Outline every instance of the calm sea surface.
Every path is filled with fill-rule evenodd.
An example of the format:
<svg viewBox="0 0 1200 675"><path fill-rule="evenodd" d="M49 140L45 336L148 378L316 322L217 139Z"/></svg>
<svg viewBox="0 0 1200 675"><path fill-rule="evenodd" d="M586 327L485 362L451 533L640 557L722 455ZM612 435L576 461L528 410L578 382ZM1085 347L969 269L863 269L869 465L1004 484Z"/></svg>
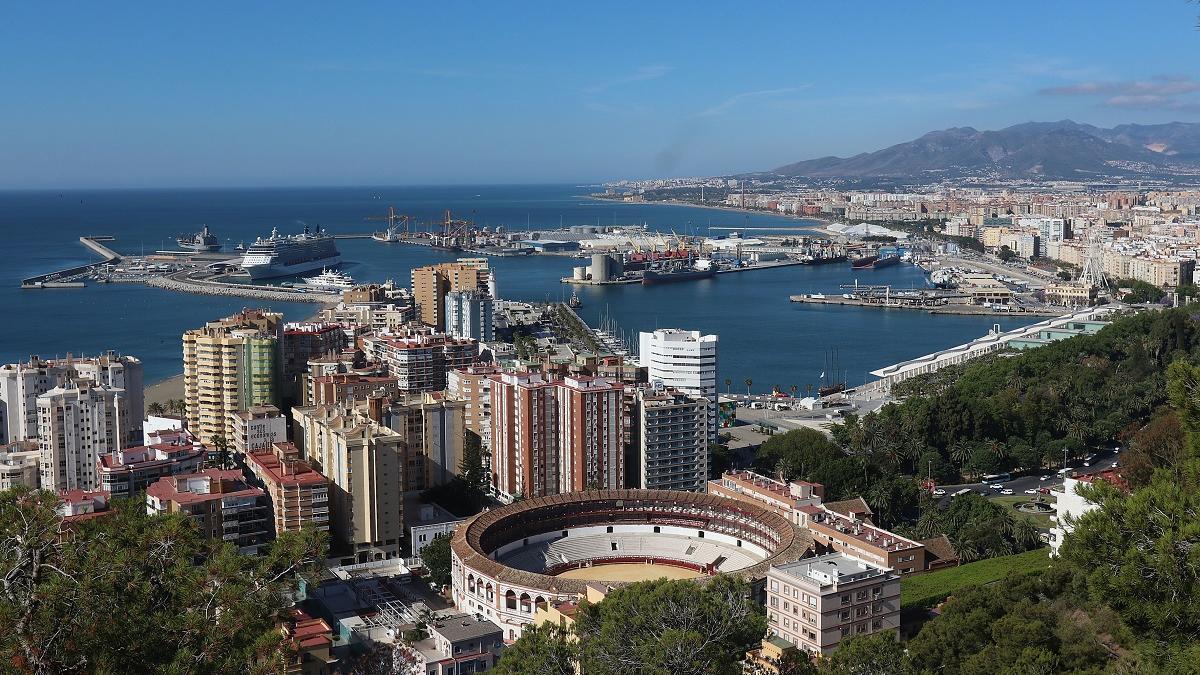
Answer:
<svg viewBox="0 0 1200 675"><path fill-rule="evenodd" d="M109 348L143 359L148 383L180 372L180 333L258 302L248 299L187 295L132 284L91 285L85 289L21 290L21 278L95 260L77 239L84 234L116 235L115 250L133 254L174 247L174 238L206 224L230 247L268 233L273 226L287 234L316 223L336 234L382 229L365 217L386 213L388 204L423 221L438 219L445 208L482 225L514 228L580 225L647 224L651 229L701 234L714 227L804 228L802 220L682 206L609 203L580 198L595 187L555 186L492 186L32 192L0 192L0 360L0 364L38 355L92 354ZM864 381L867 371L979 337L997 321L987 317L935 316L905 311L793 305L787 295L811 292L837 293L847 283L889 283L899 287L923 286L923 273L910 265L853 273L845 264L728 274L711 279L658 286L580 287L582 317L594 324L606 316L628 334L664 326L718 333L721 379L731 378L739 390L750 377L756 390L818 383L829 351L834 349L851 385ZM454 254L408 245L346 239L338 242L347 270L357 281L408 280L411 267L456 258ZM493 259L502 298L533 301L566 298L572 290L558 281L580 262L570 258L536 256ZM265 303L294 320L311 315L316 306L304 303ZM1004 329L1030 323L1032 319L999 319Z"/></svg>

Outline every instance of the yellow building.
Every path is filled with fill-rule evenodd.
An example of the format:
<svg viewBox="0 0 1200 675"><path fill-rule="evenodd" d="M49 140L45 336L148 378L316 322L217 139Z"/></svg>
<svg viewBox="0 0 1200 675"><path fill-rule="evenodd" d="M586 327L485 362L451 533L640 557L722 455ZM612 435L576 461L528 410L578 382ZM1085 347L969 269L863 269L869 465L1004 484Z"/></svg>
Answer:
<svg viewBox="0 0 1200 675"><path fill-rule="evenodd" d="M230 443L236 434L231 415L237 412L261 405L278 405L280 389L280 338L283 321L282 314L256 310L246 310L241 313L206 324L203 328L186 331L183 336L184 394L188 429L205 445L211 445L215 437L221 436Z"/></svg>
<svg viewBox="0 0 1200 675"><path fill-rule="evenodd" d="M752 650L747 653L745 672L749 674L760 675L778 675L780 671L779 666L785 655L796 650L796 646L777 636L772 636L763 640L760 647Z"/></svg>

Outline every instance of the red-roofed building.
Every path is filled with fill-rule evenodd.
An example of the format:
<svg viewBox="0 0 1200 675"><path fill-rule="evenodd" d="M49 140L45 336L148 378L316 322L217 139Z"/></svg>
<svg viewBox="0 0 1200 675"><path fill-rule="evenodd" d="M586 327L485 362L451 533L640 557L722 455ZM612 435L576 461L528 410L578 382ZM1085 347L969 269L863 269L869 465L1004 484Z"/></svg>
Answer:
<svg viewBox="0 0 1200 675"><path fill-rule="evenodd" d="M202 467L206 451L199 443L189 442L182 444L167 443L129 448L100 456L97 461L100 490L116 497L128 497L144 490L155 481L164 476L197 472Z"/></svg>
<svg viewBox="0 0 1200 675"><path fill-rule="evenodd" d="M878 567L894 569L903 575L926 570L925 547L920 543L897 535L872 524L870 509L861 498L823 504L824 487L820 484L802 481L784 482L749 471L726 472L720 479L708 481L708 492L767 507L811 533L820 553L838 552L858 558Z"/></svg>
<svg viewBox="0 0 1200 675"><path fill-rule="evenodd" d="M336 374L315 376L310 378L311 399L308 404L317 405L331 405L348 400L361 400L378 392L387 397L395 397L399 392L399 383L397 377L364 375L356 373L338 373Z"/></svg>
<svg viewBox="0 0 1200 675"><path fill-rule="evenodd" d="M300 459L300 450L290 442L274 443L268 450L248 454L245 461L259 483L265 487L270 500L274 531L276 535L291 531L299 531L307 523L324 532L329 530L329 479Z"/></svg>
<svg viewBox="0 0 1200 675"><path fill-rule="evenodd" d="M289 620L282 625L283 634L289 639L291 650L283 672L289 675L327 675L339 660L331 654L332 641L332 630L329 624L322 619L312 617L298 609L293 609Z"/></svg>
<svg viewBox="0 0 1200 675"><path fill-rule="evenodd" d="M58 512L63 518L64 526L109 514L109 494L98 491L87 491L80 489L59 491L59 501Z"/></svg>
<svg viewBox="0 0 1200 675"><path fill-rule="evenodd" d="M234 543L242 553L255 554L269 533L268 512L264 491L247 483L239 470L206 469L196 473L165 477L150 485L145 493L148 513L183 513L195 518L202 536Z"/></svg>

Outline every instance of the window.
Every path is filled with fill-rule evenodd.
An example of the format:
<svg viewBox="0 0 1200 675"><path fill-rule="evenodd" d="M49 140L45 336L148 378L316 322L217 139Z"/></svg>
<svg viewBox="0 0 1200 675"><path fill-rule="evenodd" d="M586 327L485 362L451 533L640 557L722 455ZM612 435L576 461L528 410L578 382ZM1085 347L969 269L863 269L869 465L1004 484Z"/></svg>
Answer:
<svg viewBox="0 0 1200 675"><path fill-rule="evenodd" d="M700 538L704 538L704 531L700 530L698 532L698 537Z"/></svg>
<svg viewBox="0 0 1200 675"><path fill-rule="evenodd" d="M659 533L662 531L661 530L660 526L654 526L653 528L653 532L655 533Z"/></svg>
<svg viewBox="0 0 1200 675"><path fill-rule="evenodd" d="M841 596L840 600L842 604L848 604L851 602L851 598L850 594L846 594Z"/></svg>
<svg viewBox="0 0 1200 675"><path fill-rule="evenodd" d="M609 533L613 533L613 526L607 526L606 530L608 534Z"/></svg>

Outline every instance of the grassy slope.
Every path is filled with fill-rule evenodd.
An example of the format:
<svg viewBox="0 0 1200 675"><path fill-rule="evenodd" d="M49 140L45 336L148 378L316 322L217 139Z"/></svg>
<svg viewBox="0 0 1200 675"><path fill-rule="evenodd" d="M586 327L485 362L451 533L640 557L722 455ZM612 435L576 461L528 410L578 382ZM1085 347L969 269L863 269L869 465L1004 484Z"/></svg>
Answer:
<svg viewBox="0 0 1200 675"><path fill-rule="evenodd" d="M1041 548L1019 554L987 559L936 572L905 577L901 581L901 607L931 607L961 588L970 585L980 585L1000 581L1010 572L1023 573L1043 570L1048 566L1049 548Z"/></svg>

